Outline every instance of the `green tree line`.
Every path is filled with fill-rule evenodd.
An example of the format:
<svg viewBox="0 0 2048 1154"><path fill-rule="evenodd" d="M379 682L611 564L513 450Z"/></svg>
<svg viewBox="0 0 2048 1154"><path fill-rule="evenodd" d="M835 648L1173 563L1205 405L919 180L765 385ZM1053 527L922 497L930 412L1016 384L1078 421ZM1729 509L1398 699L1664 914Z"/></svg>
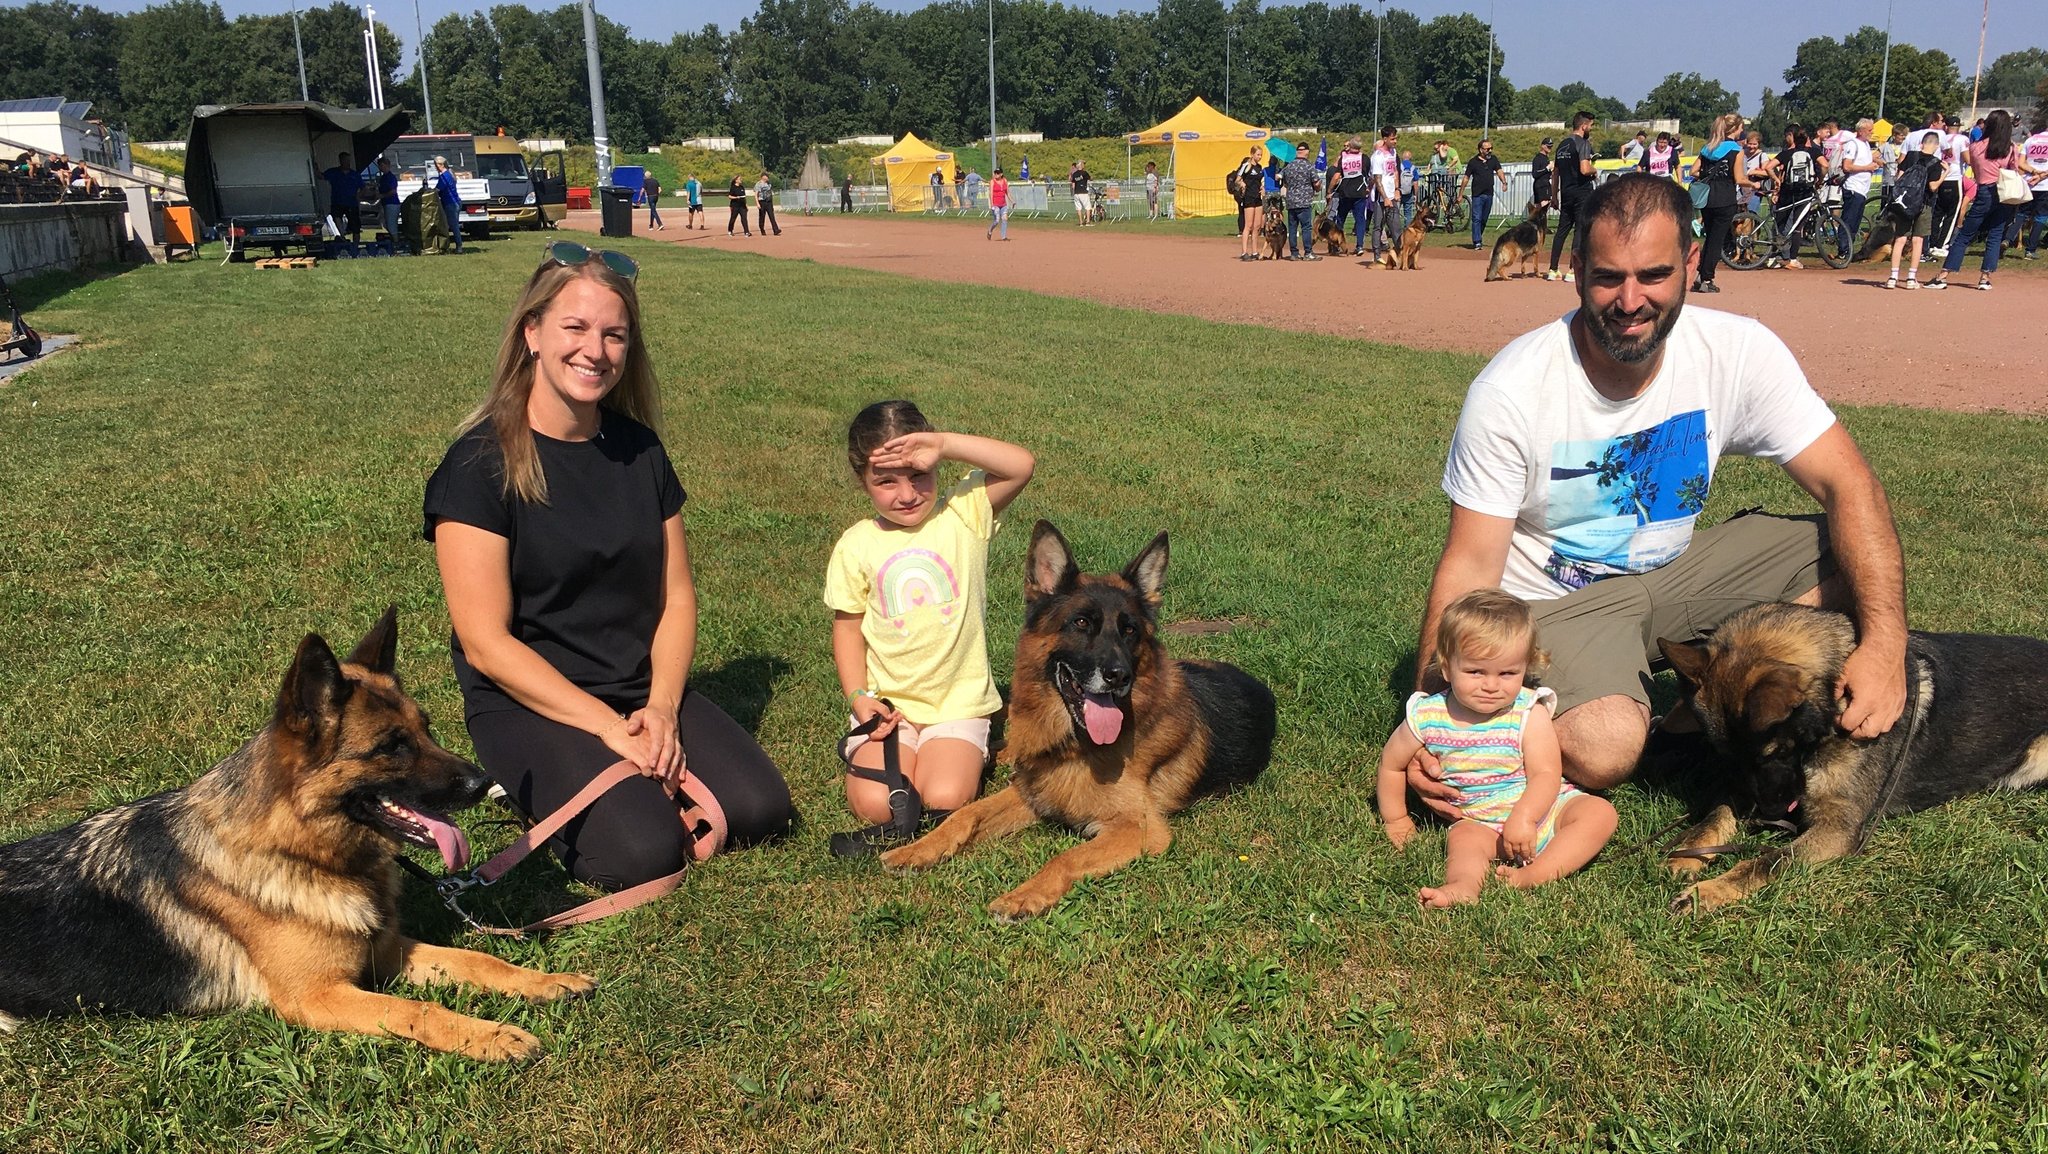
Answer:
<svg viewBox="0 0 2048 1154"><path fill-rule="evenodd" d="M1741 106L1741 96L1699 72L1672 73L1633 106L1580 82L1518 89L1502 75L1506 57L1495 45L1488 106L1489 31L1478 17L1460 12L1423 21L1403 9L1317 2L1263 6L1256 0L1160 0L1153 11L1106 13L1046 0L995 0L996 123L1001 131L1039 131L1054 139L1121 134L1157 122L1198 94L1257 124L1357 129L1380 123L1442 122L1452 127L1561 119L1582 108L1603 118L1676 117L1689 135L1704 135L1713 116ZM777 170L792 170L807 145L852 134L913 132L946 144L977 140L988 133L987 6L977 0L943 0L900 14L849 0L767 0L730 32L711 26L654 42L600 17L599 37L611 142L621 152L700 135L732 135ZM143 139L182 137L194 104L298 98L290 15L226 17L208 0L169 0L126 16L57 0L0 10L0 96L60 95L93 101L97 115ZM543 11L512 4L443 17L428 31L426 58L436 129L589 138L590 115L580 10L574 3ZM1881 78L1888 116L1918 122L1932 109L1966 111L1970 85L1947 54L1894 42L1886 74L1883 31L1866 26L1840 39L1818 36L1799 45L1783 91L1763 90L1756 120L1773 136L1787 123L1875 114ZM348 106L367 102L359 10L340 1L299 14L311 97ZM2029 99L2048 68L2048 52L2033 47L2000 54L1982 77L1985 101ZM423 108L416 72L405 66L399 38L379 25L386 103Z"/></svg>

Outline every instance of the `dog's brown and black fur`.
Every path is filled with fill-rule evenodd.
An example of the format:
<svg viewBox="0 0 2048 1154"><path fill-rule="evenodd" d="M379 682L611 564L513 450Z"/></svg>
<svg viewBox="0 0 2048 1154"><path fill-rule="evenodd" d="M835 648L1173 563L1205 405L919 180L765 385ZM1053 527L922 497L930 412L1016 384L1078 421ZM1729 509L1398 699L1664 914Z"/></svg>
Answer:
<svg viewBox="0 0 2048 1154"><path fill-rule="evenodd" d="M1681 848L1696 850L1731 842L1743 807L1763 819L1793 821L1803 832L1786 847L1768 849L1717 877L1691 885L1672 903L1677 910L1708 910L1741 899L1763 887L1784 861L1821 862L1857 852L1870 825L1885 813L1913 812L1977 791L2030 788L2048 779L2048 642L2022 637L1912 632L1907 643L1907 709L1890 731L1875 740L1854 739L1837 729L1836 683L1857 639L1853 623L1842 614L1787 604L1769 604L1742 611L1724 622L1701 646L1659 642L1726 773L1723 803L1685 837ZM1695 877L1706 867L1706 858L1672 858L1671 867L1682 876Z"/></svg>
<svg viewBox="0 0 2048 1154"><path fill-rule="evenodd" d="M1262 259L1279 260L1285 256L1287 245L1286 231L1287 227L1285 210L1276 199L1269 198L1264 208L1261 227L1261 238L1268 252Z"/></svg>
<svg viewBox="0 0 2048 1154"><path fill-rule="evenodd" d="M1326 255L1333 256L1342 255L1345 239L1340 222L1332 218L1326 209L1316 213L1313 223L1313 236L1316 241L1326 245Z"/></svg>
<svg viewBox="0 0 2048 1154"><path fill-rule="evenodd" d="M480 770L435 743L424 714L394 678L396 615L389 610L344 662L315 634L303 639L278 695L272 718L255 737L188 787L155 795L0 849L0 1029L13 1029L21 1018L103 1010L148 1014L197 1013L268 1003L286 1021L315 1028L408 1037L435 1049L495 1061L533 1054L537 1039L519 1028L362 988L397 977L424 984L462 982L543 1002L589 991L588 976L530 971L477 952L412 942L397 931L398 843L439 849L454 869L468 848L443 815L477 802L486 784Z"/></svg>
<svg viewBox="0 0 2048 1154"><path fill-rule="evenodd" d="M1068 826L1091 840L1056 857L1028 881L987 907L999 921L1032 917L1053 907L1080 878L1110 873L1144 854L1161 855L1172 841L1167 818L1199 798L1248 784L1267 766L1276 727L1275 701L1267 686L1227 663L1171 660L1158 639L1157 609L1168 558L1167 535L1161 533L1118 575L1082 575L1058 530L1041 520L1029 545L1026 623L1018 645L1007 727L1014 772L1007 787L958 811L927 836L881 857L892 872L929 868L978 842L1007 836L1044 819Z"/></svg>
<svg viewBox="0 0 2048 1154"><path fill-rule="evenodd" d="M1534 219L1526 219L1504 233L1497 239L1484 281L1490 282L1508 279L1510 275L1518 277L1536 275L1538 261L1548 239L1544 222Z"/></svg>
<svg viewBox="0 0 2048 1154"><path fill-rule="evenodd" d="M1400 234L1395 248L1388 252L1383 259L1386 267L1391 270L1400 269L1419 270L1417 259L1433 220L1430 208L1419 208L1409 226Z"/></svg>

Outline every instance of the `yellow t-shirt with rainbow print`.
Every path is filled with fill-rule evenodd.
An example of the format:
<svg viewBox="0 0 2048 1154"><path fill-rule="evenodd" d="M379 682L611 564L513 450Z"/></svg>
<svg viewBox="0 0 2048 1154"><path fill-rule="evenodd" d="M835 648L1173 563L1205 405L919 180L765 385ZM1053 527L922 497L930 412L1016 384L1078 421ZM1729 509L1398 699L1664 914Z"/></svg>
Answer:
<svg viewBox="0 0 2048 1154"><path fill-rule="evenodd" d="M998 527L982 470L973 470L953 488L924 523L909 531L872 516L844 532L833 550L825 583L824 602L835 611L862 615L869 687L891 700L909 721L919 726L989 716L1002 706L989 665L985 634L986 571L989 540Z"/></svg>

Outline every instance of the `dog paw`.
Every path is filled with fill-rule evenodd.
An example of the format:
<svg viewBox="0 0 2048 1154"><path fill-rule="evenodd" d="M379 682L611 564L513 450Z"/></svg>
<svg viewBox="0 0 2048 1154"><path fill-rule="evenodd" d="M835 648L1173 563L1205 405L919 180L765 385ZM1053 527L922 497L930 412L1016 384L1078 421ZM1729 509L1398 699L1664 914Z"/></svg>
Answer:
<svg viewBox="0 0 2048 1154"><path fill-rule="evenodd" d="M1666 860L1666 868L1672 875L1680 877L1695 877L1704 871L1710 863L1708 859L1700 857L1671 857Z"/></svg>
<svg viewBox="0 0 2048 1154"><path fill-rule="evenodd" d="M598 985L594 978L586 974L565 972L542 974L536 988L529 996L534 1001L549 1002L565 998L581 997L590 994Z"/></svg>
<svg viewBox="0 0 2048 1154"><path fill-rule="evenodd" d="M1737 887L1725 885L1718 878L1689 886L1680 892L1670 904L1670 911L1679 914L1701 914L1711 912L1744 896Z"/></svg>
<svg viewBox="0 0 2048 1154"><path fill-rule="evenodd" d="M879 861L886 872L897 875L909 874L928 869L942 861L945 856L928 847L921 840L885 852L879 856Z"/></svg>
<svg viewBox="0 0 2048 1154"><path fill-rule="evenodd" d="M491 1030L466 1044L461 1051L465 1056L476 1060L502 1062L527 1060L536 1055L540 1048L538 1039L524 1030L511 1025L499 1023Z"/></svg>
<svg viewBox="0 0 2048 1154"><path fill-rule="evenodd" d="M1041 915L1058 902L1060 894L1048 894L1026 885L1001 896L990 902L986 908L994 920L1001 924L1013 924Z"/></svg>

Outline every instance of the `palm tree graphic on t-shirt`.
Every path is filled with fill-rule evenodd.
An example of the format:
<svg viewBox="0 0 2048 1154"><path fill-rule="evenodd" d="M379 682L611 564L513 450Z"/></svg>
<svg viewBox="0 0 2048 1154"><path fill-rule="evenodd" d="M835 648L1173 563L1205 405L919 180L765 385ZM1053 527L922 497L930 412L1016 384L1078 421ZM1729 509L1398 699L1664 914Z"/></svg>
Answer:
<svg viewBox="0 0 2048 1154"><path fill-rule="evenodd" d="M1651 427L1598 441L1561 442L1554 446L1546 525L1556 535L1544 570L1566 588L1575 588L1603 576L1654 568L1684 548L1684 537L1671 538L1665 527L1677 528L1695 518L1704 507L1709 490L1708 445L1704 410L1677 414Z"/></svg>

